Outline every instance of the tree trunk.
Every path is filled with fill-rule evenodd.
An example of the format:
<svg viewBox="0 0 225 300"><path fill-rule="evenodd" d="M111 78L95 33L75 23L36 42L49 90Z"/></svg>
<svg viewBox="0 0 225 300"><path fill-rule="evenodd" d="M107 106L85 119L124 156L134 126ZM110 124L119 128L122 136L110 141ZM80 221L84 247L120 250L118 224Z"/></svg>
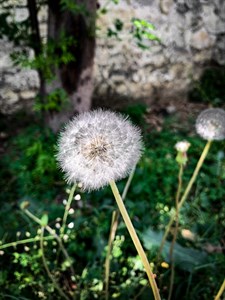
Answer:
<svg viewBox="0 0 225 300"><path fill-rule="evenodd" d="M48 3L49 8L48 27L48 39L52 40L55 42L59 41L62 34L66 37L74 37L75 43L68 49L76 59L66 64L61 63L59 66L53 68L54 80L49 83L46 88L48 94L57 89L64 89L68 95L69 102L65 108L59 112L49 112L47 120L48 125L55 131L65 122L74 115L76 114L90 109L93 90L93 71L95 47L95 26L96 0L73 0L76 5L84 6L84 11L80 12L64 9L60 5L61 0L49 0Z"/></svg>
<svg viewBox="0 0 225 300"><path fill-rule="evenodd" d="M38 12L36 0L27 0L27 6L29 14L30 23L31 27L31 39L29 42L29 46L34 49L35 55L37 57L42 54L42 45L39 27L38 18ZM39 76L40 82L39 95L42 103L43 105L46 97L45 82L45 80L44 75L42 71L43 70L37 69Z"/></svg>

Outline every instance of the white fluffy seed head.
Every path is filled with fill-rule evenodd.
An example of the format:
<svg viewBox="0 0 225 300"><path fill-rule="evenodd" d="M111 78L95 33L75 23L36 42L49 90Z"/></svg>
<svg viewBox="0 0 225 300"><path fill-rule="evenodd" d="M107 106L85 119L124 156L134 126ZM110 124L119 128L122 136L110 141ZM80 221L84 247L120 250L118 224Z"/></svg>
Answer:
<svg viewBox="0 0 225 300"><path fill-rule="evenodd" d="M215 108L211 108L205 110L201 112L196 121L196 130L197 132L203 139L208 140L221 140L225 139L225 112L223 109Z"/></svg>
<svg viewBox="0 0 225 300"><path fill-rule="evenodd" d="M120 114L99 109L89 112L82 113L76 117L66 126L59 139L57 159L62 169L65 173L68 183L81 182L84 190L95 190L107 185L113 180L115 181L126 177L138 161L141 155L142 144L140 130L132 124Z"/></svg>

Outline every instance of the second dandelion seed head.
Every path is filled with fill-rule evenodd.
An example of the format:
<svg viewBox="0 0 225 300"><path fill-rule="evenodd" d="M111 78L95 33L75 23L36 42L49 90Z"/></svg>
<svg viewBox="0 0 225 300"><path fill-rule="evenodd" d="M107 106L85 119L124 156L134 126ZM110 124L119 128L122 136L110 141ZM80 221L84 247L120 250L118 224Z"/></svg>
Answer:
<svg viewBox="0 0 225 300"><path fill-rule="evenodd" d="M225 139L225 112L223 109L215 108L211 108L203 111L200 114L197 118L196 123L196 131L203 139L208 140L221 140Z"/></svg>

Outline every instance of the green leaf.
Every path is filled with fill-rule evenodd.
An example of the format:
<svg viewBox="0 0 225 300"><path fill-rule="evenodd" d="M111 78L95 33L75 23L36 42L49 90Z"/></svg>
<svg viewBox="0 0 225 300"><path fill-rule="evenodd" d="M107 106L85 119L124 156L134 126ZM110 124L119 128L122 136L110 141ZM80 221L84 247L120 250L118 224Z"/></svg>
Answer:
<svg viewBox="0 0 225 300"><path fill-rule="evenodd" d="M208 256L207 256L206 252L192 248L187 248L182 246L177 243L175 243L173 255L174 255L174 259L175 263L180 269L191 272L197 267L201 266L201 265L206 263L207 261ZM145 248L149 250L151 250L156 247L160 246L163 235L163 233L154 231L150 228L146 230L142 236L144 243ZM171 243L167 241L166 241L164 245L164 246L162 254L165 260L168 262L170 261L169 258L170 247Z"/></svg>

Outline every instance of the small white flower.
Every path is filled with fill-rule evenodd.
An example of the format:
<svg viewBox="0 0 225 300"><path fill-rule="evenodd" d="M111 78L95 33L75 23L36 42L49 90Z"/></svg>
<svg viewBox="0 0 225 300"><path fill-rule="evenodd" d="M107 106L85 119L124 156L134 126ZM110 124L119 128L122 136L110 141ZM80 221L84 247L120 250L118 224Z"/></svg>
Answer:
<svg viewBox="0 0 225 300"><path fill-rule="evenodd" d="M188 148L189 150L190 144L190 143L186 141L179 141L181 142L177 142L175 145L175 149L180 152L187 152Z"/></svg>
<svg viewBox="0 0 225 300"><path fill-rule="evenodd" d="M63 239L65 241L67 241L69 238L70 237L66 234L64 234Z"/></svg>
<svg viewBox="0 0 225 300"><path fill-rule="evenodd" d="M73 208L71 208L70 207L69 212L70 215L74 213L75 212Z"/></svg>
<svg viewBox="0 0 225 300"><path fill-rule="evenodd" d="M68 225L68 228L71 229L74 227L74 222L70 222Z"/></svg>
<svg viewBox="0 0 225 300"><path fill-rule="evenodd" d="M80 194L78 194L73 198L77 201L81 200L81 198Z"/></svg>
<svg viewBox="0 0 225 300"><path fill-rule="evenodd" d="M66 178L69 183L76 182L81 182L84 190L93 190L98 189L106 185L111 181L115 181L126 177L136 164L140 158L142 145L140 130L132 124L125 118L121 115L113 112L100 110L94 110L96 111L86 112L79 115L72 120L61 134L59 141L59 150L57 155L57 159L62 169L66 173Z"/></svg>
<svg viewBox="0 0 225 300"><path fill-rule="evenodd" d="M204 139L209 140L221 140L225 139L225 112L223 109L215 108L209 108L211 109L207 109L202 112L201 112L196 121L196 130L199 135Z"/></svg>
<svg viewBox="0 0 225 300"><path fill-rule="evenodd" d="M56 223L55 226L58 230L61 226L60 223Z"/></svg>

